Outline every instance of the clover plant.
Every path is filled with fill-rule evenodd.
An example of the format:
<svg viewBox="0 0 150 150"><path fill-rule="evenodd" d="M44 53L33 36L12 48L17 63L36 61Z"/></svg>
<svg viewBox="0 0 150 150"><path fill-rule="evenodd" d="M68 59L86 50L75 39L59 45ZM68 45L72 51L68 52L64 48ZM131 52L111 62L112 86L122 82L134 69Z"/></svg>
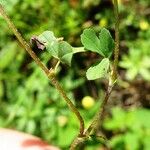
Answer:
<svg viewBox="0 0 150 150"><path fill-rule="evenodd" d="M87 29L85 29L81 35L81 41L84 47L84 51L91 51L97 53L103 57L103 59L98 61L100 62L99 63L95 64L88 69L86 73L87 79L90 80L94 80L100 78L108 77L108 74L110 70L110 56L111 56L114 49L114 41L110 33L107 29L103 28L100 31L98 36L97 36L95 31L91 28ZM55 57L59 61L68 65L71 66L71 62L73 55L75 52L75 50L68 42L64 41L60 38L55 37L54 33L51 31L44 31L43 33L36 37L37 45L39 48L43 46L43 50L45 48L50 54L51 56Z"/></svg>

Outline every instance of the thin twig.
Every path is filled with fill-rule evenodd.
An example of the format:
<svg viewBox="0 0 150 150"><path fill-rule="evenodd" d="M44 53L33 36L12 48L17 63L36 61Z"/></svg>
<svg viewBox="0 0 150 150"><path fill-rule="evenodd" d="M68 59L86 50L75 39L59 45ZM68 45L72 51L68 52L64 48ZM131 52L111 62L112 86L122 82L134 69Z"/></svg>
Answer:
<svg viewBox="0 0 150 150"><path fill-rule="evenodd" d="M79 144L83 143L89 138L87 137L83 136L85 137L76 137L73 141L69 150L75 150L78 145L79 147Z"/></svg>
<svg viewBox="0 0 150 150"><path fill-rule="evenodd" d="M118 5L118 1L116 0L114 0L114 6L115 22L116 20L115 25L115 42L114 59L113 70L113 74L110 75L112 76L109 80L113 79L113 82L109 81L109 84L106 92L105 97L96 116L95 116L93 121L88 128L85 133L89 135L92 130L93 130L93 132L97 129L103 117L105 110L106 105L108 101L114 84L116 79L117 79L117 67L118 63L119 49L119 16Z"/></svg>
<svg viewBox="0 0 150 150"><path fill-rule="evenodd" d="M106 92L105 97L96 116L95 116L93 121L90 125L85 133L86 134L90 134L90 133L93 129L93 132L98 128L99 124L103 117L105 110L105 108L110 96L114 82L117 79L117 67L118 63L119 49L119 16L118 5L118 1L116 0L114 0L114 6L115 22L116 20L115 25L115 45L114 58L113 73L111 76L113 76L108 80L114 79L113 80L113 82L110 81L109 82L109 84ZM112 83L111 85L110 82Z"/></svg>
<svg viewBox="0 0 150 150"><path fill-rule="evenodd" d="M92 122L88 128L85 133L85 135L88 135L88 137L91 133L92 131L94 133L96 131L100 124L103 118L105 110L106 105L108 101L112 90L112 86L108 86L107 91L106 91L104 99L101 105L100 106L98 113L96 114Z"/></svg>
<svg viewBox="0 0 150 150"><path fill-rule="evenodd" d="M44 72L48 75L49 74L49 70L40 60L36 55L33 50L32 50L27 42L26 42L18 31L14 24L13 23L10 19L9 17L4 10L3 6L0 4L0 12L9 26L9 27L17 38L18 40L26 51L27 51L37 64L37 65L41 67Z"/></svg>
<svg viewBox="0 0 150 150"><path fill-rule="evenodd" d="M55 77L54 70L52 69L49 70L41 61L34 52L29 45L24 39L18 31L17 29L9 17L4 10L3 6L0 3L0 11L1 15L5 18L4 19L7 23L14 34L23 47L29 54L40 68L44 71L47 76L51 81L52 83L59 92L64 99L68 105L70 109L76 116L79 121L80 125L80 130L79 135L82 136L84 131L84 121L78 110L67 96L65 92Z"/></svg>
<svg viewBox="0 0 150 150"><path fill-rule="evenodd" d="M112 74L110 74L111 77L109 78L109 82L107 90L103 101L99 109L97 114L95 116L92 122L87 129L84 134L85 137L88 138L90 136L91 132L95 132L99 126L102 121L102 119L103 119L106 107L108 101L114 85L117 78L117 69L119 53L119 17L118 4L118 0L114 0L114 6L115 22L116 20L115 25L115 44L114 57L114 61L112 69ZM77 139L79 138L77 137L74 141L71 146L75 149L70 149L72 150L76 149L73 147L77 147L77 145L79 145L81 141Z"/></svg>
<svg viewBox="0 0 150 150"><path fill-rule="evenodd" d="M60 61L59 59L54 68L55 74L57 71L58 67L60 63Z"/></svg>
<svg viewBox="0 0 150 150"><path fill-rule="evenodd" d="M100 107L100 109L96 115L95 116L92 122L85 132L84 135L84 137L82 139L78 137L75 138L71 145L71 146L70 150L75 150L75 149L78 145L82 143L90 137L91 132L94 133L96 131L100 124L102 119L103 119L105 110L105 107L109 99L112 89L113 88L108 86L108 88L106 92L105 97Z"/></svg>
<svg viewBox="0 0 150 150"><path fill-rule="evenodd" d="M118 5L118 1L116 0L114 0L114 6L115 22L116 20L115 25L115 42L114 59L113 70L113 74L111 74L111 78L109 78L109 80L113 80L113 82L111 81L109 81L109 84L106 92L105 97L102 103L98 112L94 118L92 122L86 131L85 134L88 135L92 132L91 131L95 132L99 126L99 125L101 122L105 111L106 105L108 101L113 87L116 79L117 79L117 67L118 63L119 51L119 16Z"/></svg>
<svg viewBox="0 0 150 150"><path fill-rule="evenodd" d="M67 104L72 111L73 112L75 113L77 117L80 122L80 132L79 136L82 137L84 132L84 121L81 115L80 114L80 113L71 101L67 96L65 92L58 82L56 78L55 79L55 75L49 75L48 77L51 81L52 83L62 96L65 100Z"/></svg>
<svg viewBox="0 0 150 150"><path fill-rule="evenodd" d="M118 63L119 53L119 15L118 4L118 0L114 0L114 7L115 21L115 44L114 57L114 61L112 75L112 79L114 83L117 78L117 73L118 75L117 70Z"/></svg>

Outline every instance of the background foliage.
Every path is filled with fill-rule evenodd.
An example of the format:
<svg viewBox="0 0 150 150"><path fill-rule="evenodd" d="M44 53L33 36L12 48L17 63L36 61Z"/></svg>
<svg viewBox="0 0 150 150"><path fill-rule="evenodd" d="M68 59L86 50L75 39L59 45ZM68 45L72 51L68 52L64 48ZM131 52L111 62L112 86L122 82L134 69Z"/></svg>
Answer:
<svg viewBox="0 0 150 150"><path fill-rule="evenodd" d="M148 150L150 146L149 144L150 138L150 125L149 121L150 111L149 109L150 105L150 53L149 49L150 45L150 2L147 0L119 0L120 18L120 35L121 41L120 46L121 50L119 68L119 86L116 86L108 105L108 110L102 127L103 133L109 140L107 144L111 149L120 150ZM39 136L53 144L58 146L62 149L67 149L78 130L78 124L74 115L70 113L66 105L55 89L51 85L43 73L21 47L0 16L0 107L0 126L17 129L23 131ZM41 34L44 30L50 30L54 32L57 37L62 37L73 46L81 46L80 36L84 28L93 27L96 32L104 27L108 28L114 36L114 27L113 6L111 1L107 0L82 0L43 0L23 0L1 0L3 4L19 30L29 42L32 36ZM59 80L70 97L79 109L86 121L87 126L95 113L102 99L106 84L104 80L87 81L86 76L86 70L99 59L97 54L90 52L88 53L76 54L73 58L72 66L71 70L66 64L59 67L58 76ZM34 49L38 55L49 67L56 63L56 60L51 58L48 53L43 53L35 48ZM84 148L87 150L100 148L103 149L107 146L100 140L94 140L87 143L88 147Z"/></svg>

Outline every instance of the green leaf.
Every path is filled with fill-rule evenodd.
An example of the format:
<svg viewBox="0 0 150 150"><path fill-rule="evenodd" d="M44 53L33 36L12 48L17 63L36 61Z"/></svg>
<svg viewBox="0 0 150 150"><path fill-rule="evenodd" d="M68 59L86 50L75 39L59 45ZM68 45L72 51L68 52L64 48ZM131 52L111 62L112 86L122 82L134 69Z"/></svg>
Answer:
<svg viewBox="0 0 150 150"><path fill-rule="evenodd" d="M54 33L51 31L45 31L40 35L38 36L38 40L46 45L52 43L57 40L55 36L54 37Z"/></svg>
<svg viewBox="0 0 150 150"><path fill-rule="evenodd" d="M2 81L0 79L0 99L3 97L4 93L4 86Z"/></svg>
<svg viewBox="0 0 150 150"><path fill-rule="evenodd" d="M100 50L100 44L99 39L96 35L95 31L94 30L90 28L91 29L85 29L82 34L81 37L81 41L85 48L88 50L99 53L100 55L104 56L104 55Z"/></svg>
<svg viewBox="0 0 150 150"><path fill-rule="evenodd" d="M147 136L144 136L143 139L143 149L145 150L149 150L150 146L150 141L149 143L150 139L150 137L147 133Z"/></svg>
<svg viewBox="0 0 150 150"><path fill-rule="evenodd" d="M102 28L99 34L100 45L100 49L105 56L106 57L110 57L114 48L114 41L110 33L107 29L103 28Z"/></svg>
<svg viewBox="0 0 150 150"><path fill-rule="evenodd" d="M59 53L58 55L59 51L58 53L59 49L59 45L58 41L54 41L50 43L48 43L47 47L46 45L46 50L54 57L58 59L59 59L59 55L58 57Z"/></svg>
<svg viewBox="0 0 150 150"><path fill-rule="evenodd" d="M85 48L85 49L89 50L93 52L97 52L98 53L104 57L109 58L111 55L114 48L114 41L110 33L107 29L103 28L102 28L99 34L99 36L98 38L94 30L92 29L85 29L82 34L81 37L81 41Z"/></svg>
<svg viewBox="0 0 150 150"><path fill-rule="evenodd" d="M118 135L114 135L109 142L109 144L113 149L118 150L122 150L124 147L124 142L123 144L124 140L123 142L124 138L124 136L119 134Z"/></svg>
<svg viewBox="0 0 150 150"><path fill-rule="evenodd" d="M114 131L123 130L126 126L125 127L126 119L126 112L122 109L118 107L116 107L112 109L112 116L111 120L110 118L108 118L104 121L103 125L106 130Z"/></svg>
<svg viewBox="0 0 150 150"><path fill-rule="evenodd" d="M55 36L54 37L54 33L51 31L44 31L43 33L38 36L38 40L45 45L46 49L53 57L58 58L58 46L59 48L58 42Z"/></svg>
<svg viewBox="0 0 150 150"><path fill-rule="evenodd" d="M69 65L71 65L71 62L73 54L73 50L71 46L71 45L64 41L62 41L59 43L58 56L60 60L61 61Z"/></svg>
<svg viewBox="0 0 150 150"><path fill-rule="evenodd" d="M136 150L140 149L139 146L140 146L139 142L140 138L138 134L137 135L135 131L135 133L133 132L127 132L124 136L124 141L126 149L131 150L129 149Z"/></svg>
<svg viewBox="0 0 150 150"><path fill-rule="evenodd" d="M17 47L16 43L12 43L14 42L10 43L7 43L4 48L0 51L0 69L4 69L8 67L11 63L13 63L14 60L16 55L17 55Z"/></svg>
<svg viewBox="0 0 150 150"><path fill-rule="evenodd" d="M54 36L53 32L49 31L47 31L43 32L39 37L38 35L38 40L45 45L47 51L54 57L58 59L63 63L65 63L69 65L70 67L71 63L71 62L73 54L73 50L72 46L68 43L64 41L58 41L56 37Z"/></svg>
<svg viewBox="0 0 150 150"><path fill-rule="evenodd" d="M59 45L57 40L56 37L55 37L53 32L51 31L46 31L42 33L42 34L38 36L38 40L45 45L46 49L53 57L58 58L58 51Z"/></svg>
<svg viewBox="0 0 150 150"><path fill-rule="evenodd" d="M88 80L94 80L100 78L106 77L107 73L108 75L109 63L109 59L108 58L104 58L98 65L90 67L87 71L86 74Z"/></svg>

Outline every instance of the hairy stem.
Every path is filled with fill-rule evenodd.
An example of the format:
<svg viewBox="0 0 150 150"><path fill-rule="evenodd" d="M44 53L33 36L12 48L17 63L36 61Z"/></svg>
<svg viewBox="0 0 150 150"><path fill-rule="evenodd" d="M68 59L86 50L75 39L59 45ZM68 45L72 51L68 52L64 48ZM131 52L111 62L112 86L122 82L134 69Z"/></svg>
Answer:
<svg viewBox="0 0 150 150"><path fill-rule="evenodd" d="M103 101L99 109L97 114L95 116L92 122L87 129L84 134L84 136L88 138L90 136L91 132L95 132L98 128L100 126L100 122L101 123L104 116L105 111L107 103L109 99L110 95L112 91L112 89L117 78L117 69L119 53L119 17L118 4L118 0L114 0L114 6L115 22L115 45L114 56L114 60L112 70L112 74L110 74L109 82L107 90L105 94L104 100ZM72 146L75 150L74 146L75 147L81 143L81 141L77 139L79 138L77 137L72 144ZM73 150L72 148L71 150Z"/></svg>
<svg viewBox="0 0 150 150"><path fill-rule="evenodd" d="M83 136L84 128L84 121L78 110L67 96L65 92L55 77L54 70L52 69L49 70L41 61L34 52L29 45L24 39L18 31L17 29L9 17L4 10L4 9L0 3L0 13L3 17L4 19L7 23L14 34L25 50L26 50L36 63L45 73L55 87L62 96L66 102L71 111L74 113L79 121L80 125L80 131L79 135L82 136Z"/></svg>
<svg viewBox="0 0 150 150"><path fill-rule="evenodd" d="M65 92L62 88L58 82L55 77L55 75L51 75L51 73L48 77L51 81L52 83L62 96L66 102L68 106L72 111L73 112L75 113L77 117L80 122L80 132L79 136L83 137L81 136L83 136L84 128L84 121L82 117L77 109L71 101L67 96Z"/></svg>
<svg viewBox="0 0 150 150"><path fill-rule="evenodd" d="M41 67L43 71L47 74L49 74L49 70L40 60L36 55L33 50L32 50L27 42L26 42L18 31L14 24L12 22L9 17L4 10L4 9L0 3L0 11L1 15L2 15L9 26L9 27L17 38L18 40L26 51L27 51L37 64L37 65Z"/></svg>
<svg viewBox="0 0 150 150"><path fill-rule="evenodd" d="M109 76L111 76L109 80L113 80L113 82L111 81L109 81L109 84L106 92L105 97L100 107L98 112L94 118L92 122L86 131L85 134L88 135L92 132L91 131L95 132L99 126L101 122L104 115L105 109L108 101L114 84L116 79L117 79L117 67L118 63L119 49L119 16L118 5L118 1L116 0L114 0L114 7L115 21L116 19L115 26L115 42L114 59L113 69L112 71L113 73Z"/></svg>
<svg viewBox="0 0 150 150"><path fill-rule="evenodd" d="M56 64L54 68L55 74L57 71L58 67L60 63L60 59Z"/></svg>
<svg viewBox="0 0 150 150"><path fill-rule="evenodd" d="M103 118L105 110L106 105L108 101L112 90L112 86L108 86L107 91L106 91L104 99L101 105L100 106L98 113L96 114L92 122L88 128L85 133L85 135L89 136L91 134L91 130L93 133L96 131L100 124Z"/></svg>
<svg viewBox="0 0 150 150"><path fill-rule="evenodd" d="M114 0L114 7L115 21L115 44L114 57L114 61L112 73L112 79L114 83L117 78L117 69L119 54L119 15L118 4L118 0Z"/></svg>
<svg viewBox="0 0 150 150"><path fill-rule="evenodd" d="M119 49L119 16L118 5L118 1L116 0L114 0L114 7L115 21L116 19L115 26L115 43L114 58L113 71L112 69L113 74L112 72L111 77L109 80L113 80L113 82L111 81L109 81L109 84L106 92L105 97L102 103L98 112L94 118L92 122L86 131L85 134L88 135L92 132L91 131L95 132L99 126L100 123L103 117L107 103L109 99L114 83L117 78L117 67L118 63Z"/></svg>
<svg viewBox="0 0 150 150"><path fill-rule="evenodd" d="M95 133L95 132L100 125L102 118L103 120L106 105L109 99L112 89L112 87L108 86L108 88L106 92L105 97L100 107L100 109L96 115L95 116L92 122L85 132L83 137L82 138L76 137L72 143L71 146L70 150L75 150L75 149L78 145L82 143L90 137L91 132L94 133Z"/></svg>
<svg viewBox="0 0 150 150"><path fill-rule="evenodd" d="M82 137L76 137L73 141L69 150L75 150L78 145L79 147L79 144L83 143L89 138L86 136Z"/></svg>

